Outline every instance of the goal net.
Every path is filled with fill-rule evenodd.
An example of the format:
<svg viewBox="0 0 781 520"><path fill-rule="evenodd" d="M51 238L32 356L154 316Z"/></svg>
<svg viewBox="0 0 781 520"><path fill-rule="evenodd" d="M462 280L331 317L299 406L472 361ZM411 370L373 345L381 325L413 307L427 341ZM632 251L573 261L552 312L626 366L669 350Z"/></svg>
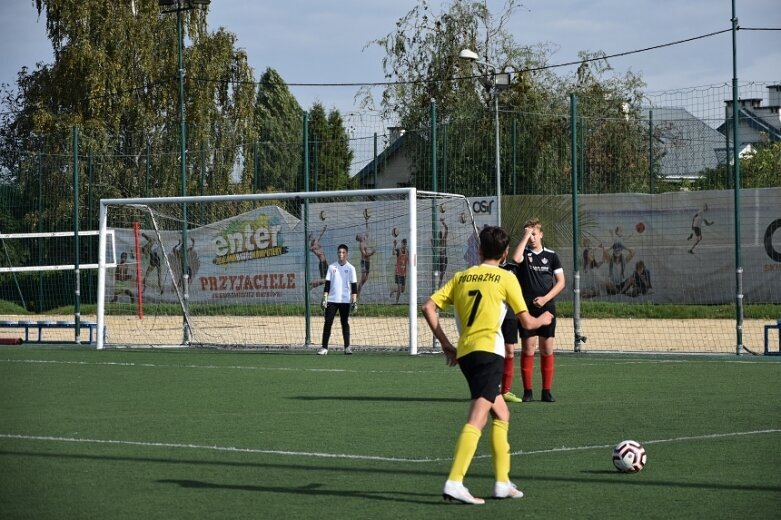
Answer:
<svg viewBox="0 0 781 520"><path fill-rule="evenodd" d="M82 338L82 327L95 326L95 316L81 313L81 305L95 303L89 297L95 293L99 234L98 230L81 230L77 232L71 231L17 233L0 233L0 299L5 305L5 312L0 318L0 341L24 337L26 341L45 342L80 343ZM107 269L116 265L114 233L110 230L106 233L104 257Z"/></svg>
<svg viewBox="0 0 781 520"><path fill-rule="evenodd" d="M419 311L420 304L456 271L477 263L477 230L466 198L459 195L416 191L413 187L398 189L134 199L101 200L100 234L114 233L118 262L113 268L99 258L97 319L100 333L98 346L199 346L289 349L321 346L324 319L321 304L327 266L335 261L339 244L349 246L348 261L356 267L360 297L357 311L350 319L352 348L357 349L398 350L413 353L438 349ZM344 344L338 319L333 328L329 345L339 350Z"/></svg>

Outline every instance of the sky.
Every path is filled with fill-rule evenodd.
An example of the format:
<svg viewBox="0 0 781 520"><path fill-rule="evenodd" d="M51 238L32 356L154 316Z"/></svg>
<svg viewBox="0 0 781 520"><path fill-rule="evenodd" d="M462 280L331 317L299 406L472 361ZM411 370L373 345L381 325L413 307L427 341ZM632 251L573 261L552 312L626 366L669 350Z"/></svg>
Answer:
<svg viewBox="0 0 781 520"><path fill-rule="evenodd" d="M238 46L246 50L257 79L267 67L275 68L288 83L355 83L384 81L382 66L383 50L369 42L393 31L397 20L416 4L416 0L291 0L281 1L211 0L208 23L211 30L223 27L237 36ZM601 50L610 55L650 47L731 28L731 0L526 0L512 15L508 28L518 44L529 45L546 42L558 47L550 63L563 63L577 60L580 50ZM732 82L732 35L728 32L688 43L609 60L619 74L628 70L641 75L647 84L646 90L656 92ZM38 62L52 62L51 47L45 32L45 19L39 18L31 0L0 0L0 83L13 84L22 65L33 69ZM781 31L738 31L737 76L740 81L781 82ZM305 109L318 100L328 109L336 108L344 114L358 110L355 98L357 87L325 87L291 86L290 89ZM748 28L781 28L781 0L735 0L739 25ZM502 10L504 1L489 0L487 5L495 14ZM439 13L442 4L432 0L432 8ZM130 10L131 0L112 0L127 3ZM560 68L562 74L572 69ZM380 89L373 92L379 99Z"/></svg>

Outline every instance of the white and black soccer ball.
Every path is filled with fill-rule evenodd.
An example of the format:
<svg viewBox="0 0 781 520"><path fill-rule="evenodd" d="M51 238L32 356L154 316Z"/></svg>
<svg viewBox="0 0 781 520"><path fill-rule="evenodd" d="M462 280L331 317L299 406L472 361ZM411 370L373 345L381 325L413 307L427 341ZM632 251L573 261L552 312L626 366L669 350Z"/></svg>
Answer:
<svg viewBox="0 0 781 520"><path fill-rule="evenodd" d="M635 473L641 471L645 466L647 459L647 455L643 446L638 442L631 440L624 440L614 447L612 455L613 464L618 471L628 473Z"/></svg>

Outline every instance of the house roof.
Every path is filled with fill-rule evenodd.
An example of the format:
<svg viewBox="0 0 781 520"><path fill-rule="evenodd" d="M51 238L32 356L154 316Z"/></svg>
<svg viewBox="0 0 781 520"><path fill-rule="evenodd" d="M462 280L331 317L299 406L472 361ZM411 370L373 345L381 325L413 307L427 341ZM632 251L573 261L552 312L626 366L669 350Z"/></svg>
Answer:
<svg viewBox="0 0 781 520"><path fill-rule="evenodd" d="M770 125L767 121L756 114L753 110L745 108L739 108L739 121L746 124L749 127L753 129L767 134L771 142L781 140L781 128ZM723 133L730 130L726 126L730 123L726 122L718 127L718 130ZM766 109L771 107L762 107Z"/></svg>
<svg viewBox="0 0 781 520"><path fill-rule="evenodd" d="M376 163L378 172L383 170L384 165L388 162L401 150L406 146L413 145L413 141L419 141L423 139L418 132L412 131L406 131L396 139L365 166L353 176L361 183L373 175L375 163Z"/></svg>
<svg viewBox="0 0 781 520"><path fill-rule="evenodd" d="M643 117L648 120L651 110L653 119L653 128L657 138L663 147L663 156L659 158L660 174L670 179L697 179L705 169L717 167L722 161L724 154L716 151L725 148L725 136L721 133L693 115L683 108L661 107L661 108L643 108Z"/></svg>

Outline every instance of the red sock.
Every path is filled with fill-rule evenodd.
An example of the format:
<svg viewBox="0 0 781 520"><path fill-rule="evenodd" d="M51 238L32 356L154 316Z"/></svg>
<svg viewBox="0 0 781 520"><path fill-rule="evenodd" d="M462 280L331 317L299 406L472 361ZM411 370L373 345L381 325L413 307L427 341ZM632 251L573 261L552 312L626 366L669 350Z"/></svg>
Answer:
<svg viewBox="0 0 781 520"><path fill-rule="evenodd" d="M523 384L524 390L531 390L533 387L533 375L534 359L534 355L529 355L521 354L520 365Z"/></svg>
<svg viewBox="0 0 781 520"><path fill-rule="evenodd" d="M551 389L554 373L554 355L552 354L547 356L541 354L541 371L543 383L542 390L549 390Z"/></svg>
<svg viewBox="0 0 781 520"><path fill-rule="evenodd" d="M503 394L511 391L512 384L514 373L514 358L504 358L504 368L502 382L502 392Z"/></svg>

